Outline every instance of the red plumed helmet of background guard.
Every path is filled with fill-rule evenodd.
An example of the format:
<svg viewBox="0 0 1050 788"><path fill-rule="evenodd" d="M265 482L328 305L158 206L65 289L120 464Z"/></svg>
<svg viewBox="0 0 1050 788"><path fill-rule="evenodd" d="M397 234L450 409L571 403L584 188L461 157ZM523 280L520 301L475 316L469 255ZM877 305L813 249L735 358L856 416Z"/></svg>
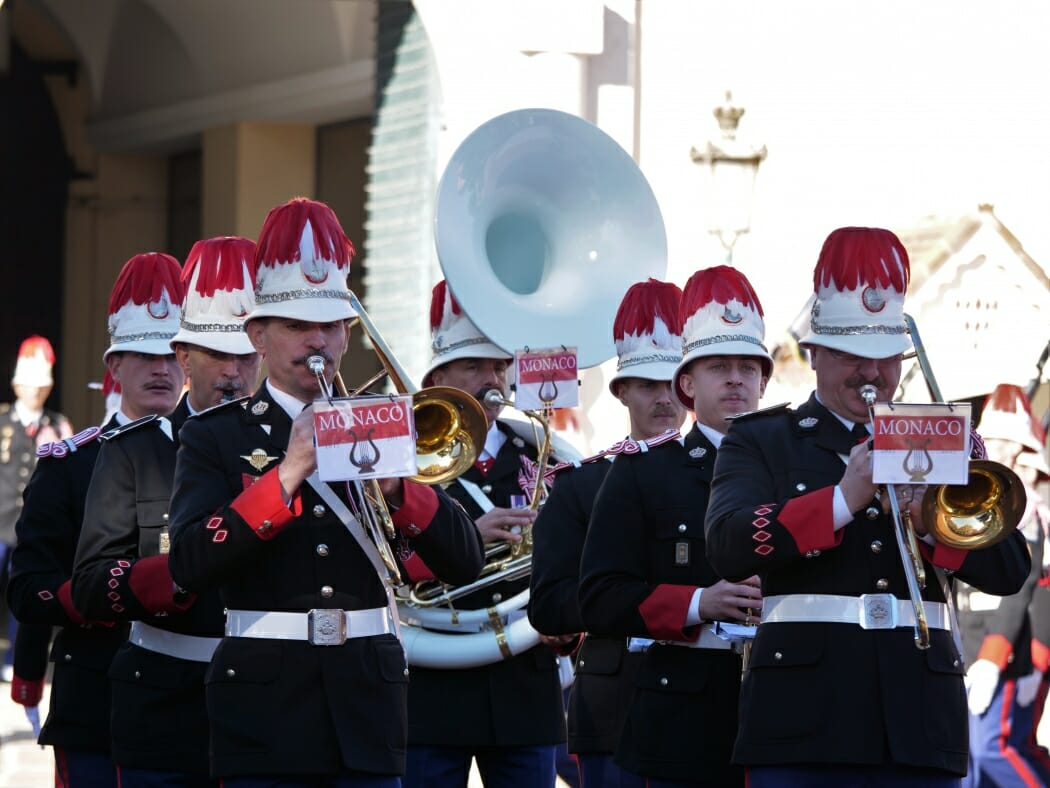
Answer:
<svg viewBox="0 0 1050 788"><path fill-rule="evenodd" d="M354 318L356 314L351 305L347 280L351 261L356 252L352 243L343 230L333 210L323 203L303 198L296 198L271 210L267 216L257 241L255 306L245 319L249 321L259 317L279 317L325 323Z"/></svg>
<svg viewBox="0 0 1050 788"><path fill-rule="evenodd" d="M34 335L27 338L21 343L11 384L43 388L53 384L52 369L55 362L55 353L50 343L44 336Z"/></svg>
<svg viewBox="0 0 1050 788"><path fill-rule="evenodd" d="M1046 435L1041 423L1033 416L1028 398L1020 386L1012 384L999 384L988 397L981 415L978 433L986 440L995 439L1011 441L1022 446L1023 450L1017 461L1021 464L1034 468L1046 476L1050 476L1050 468L1047 464L1045 454Z"/></svg>
<svg viewBox="0 0 1050 788"><path fill-rule="evenodd" d="M244 320L254 307L255 269L255 241L240 237L219 237L199 241L192 247L182 271L182 280L185 290L180 330L171 341L172 348L179 342L195 345L219 352L242 355L253 354L255 350L243 329Z"/></svg>
<svg viewBox="0 0 1050 788"><path fill-rule="evenodd" d="M693 410L694 404L679 385L679 378L691 362L698 358L713 356L752 356L761 360L764 376L770 377L773 361L764 344L764 313L756 292L744 274L731 266L716 266L694 272L684 287L681 311L683 342L683 357L673 375L673 387L679 399L688 410Z"/></svg>
<svg viewBox="0 0 1050 788"><path fill-rule="evenodd" d="M170 342L179 329L184 292L180 277L181 270L178 261L170 255L159 253L138 254L127 261L119 274L111 292L108 326L111 344L104 354L103 360L114 352L132 351L156 355L167 355L171 353Z"/></svg>
<svg viewBox="0 0 1050 788"><path fill-rule="evenodd" d="M894 233L882 228L847 227L834 230L824 242L814 273L814 297L808 333L799 341L800 345L813 345L831 348L866 358L887 358L907 351L911 345L904 318L904 299L910 276L910 267L907 251Z"/></svg>
<svg viewBox="0 0 1050 788"><path fill-rule="evenodd" d="M620 304L613 323L613 336L618 358L617 371L610 380L609 388L612 393L615 380L634 378L670 382L677 366L682 359L681 289L675 284L650 278L646 281L635 283L626 292Z"/></svg>
<svg viewBox="0 0 1050 788"><path fill-rule="evenodd" d="M445 280L441 280L433 287L430 310L431 342L432 357L421 382L424 387L432 385L430 374L439 367L453 360L464 358L510 359L511 355L491 342L476 326L463 311L448 287Z"/></svg>

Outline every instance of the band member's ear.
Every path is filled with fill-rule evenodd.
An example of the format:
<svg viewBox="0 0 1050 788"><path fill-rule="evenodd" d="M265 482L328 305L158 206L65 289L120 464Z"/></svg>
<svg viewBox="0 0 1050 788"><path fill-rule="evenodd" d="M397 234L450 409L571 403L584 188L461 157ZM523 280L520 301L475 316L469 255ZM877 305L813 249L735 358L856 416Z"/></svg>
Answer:
<svg viewBox="0 0 1050 788"><path fill-rule="evenodd" d="M764 395L769 378L764 375L761 379L759 393L759 399Z"/></svg>
<svg viewBox="0 0 1050 788"><path fill-rule="evenodd" d="M262 317L250 321L246 324L244 329L252 345L261 356L265 356L265 331L268 318Z"/></svg>

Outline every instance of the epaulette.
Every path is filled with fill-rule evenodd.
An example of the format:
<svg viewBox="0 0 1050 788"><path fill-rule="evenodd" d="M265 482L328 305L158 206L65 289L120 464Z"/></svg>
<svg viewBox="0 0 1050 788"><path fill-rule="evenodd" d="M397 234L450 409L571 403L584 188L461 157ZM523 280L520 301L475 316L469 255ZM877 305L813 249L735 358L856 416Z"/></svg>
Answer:
<svg viewBox="0 0 1050 788"><path fill-rule="evenodd" d="M790 403L786 402L780 404L735 415L728 417L727 420L735 422L771 415L786 413L790 411Z"/></svg>
<svg viewBox="0 0 1050 788"><path fill-rule="evenodd" d="M116 427L104 433L100 436L100 440L108 442L135 429L158 420L160 417L156 414L150 414L121 426Z"/></svg>
<svg viewBox="0 0 1050 788"><path fill-rule="evenodd" d="M614 444L606 449L591 456L576 461L559 463L554 466L554 471L559 472L568 468L575 467L622 454L627 455L646 453L651 449L666 443L681 439L679 430L670 429L659 435L643 440L636 440L629 437Z"/></svg>
<svg viewBox="0 0 1050 788"><path fill-rule="evenodd" d="M76 451L81 446L92 441L101 434L101 429L97 426L92 426L68 438L59 441L49 442L40 445L36 451L36 457L41 458L50 457L61 458Z"/></svg>
<svg viewBox="0 0 1050 788"><path fill-rule="evenodd" d="M246 407L247 401L250 400L250 396L246 395L241 397L220 402L210 407L193 414L190 418L199 418L213 414L218 411L235 404L240 404L242 408Z"/></svg>

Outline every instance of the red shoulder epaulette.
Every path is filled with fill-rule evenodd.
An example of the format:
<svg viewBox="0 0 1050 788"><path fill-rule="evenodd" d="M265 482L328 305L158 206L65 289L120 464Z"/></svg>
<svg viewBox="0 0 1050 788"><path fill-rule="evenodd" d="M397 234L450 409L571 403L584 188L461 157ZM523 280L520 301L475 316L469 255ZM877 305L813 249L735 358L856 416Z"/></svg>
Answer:
<svg viewBox="0 0 1050 788"><path fill-rule="evenodd" d="M102 430L97 426L93 426L82 431L69 438L59 441L44 443L37 448L36 453L38 458L52 457L60 458L76 451L81 446L97 438Z"/></svg>

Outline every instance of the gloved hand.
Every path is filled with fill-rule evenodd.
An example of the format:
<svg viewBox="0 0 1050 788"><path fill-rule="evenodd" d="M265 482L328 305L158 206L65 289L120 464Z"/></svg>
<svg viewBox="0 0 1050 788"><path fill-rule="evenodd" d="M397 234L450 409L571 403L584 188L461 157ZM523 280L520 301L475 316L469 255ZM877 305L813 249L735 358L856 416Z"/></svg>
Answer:
<svg viewBox="0 0 1050 788"><path fill-rule="evenodd" d="M39 710L39 706L31 706L29 707L25 707L25 715L31 726L35 738L39 737L41 729Z"/></svg>
<svg viewBox="0 0 1050 788"><path fill-rule="evenodd" d="M984 659L978 659L968 670L966 674L967 698L970 713L979 717L987 710L992 700L999 681L1000 669L994 662Z"/></svg>
<svg viewBox="0 0 1050 788"><path fill-rule="evenodd" d="M1016 701L1021 707L1026 707L1032 704L1038 692L1042 678L1042 672L1034 669L1031 673L1021 678L1016 680Z"/></svg>

